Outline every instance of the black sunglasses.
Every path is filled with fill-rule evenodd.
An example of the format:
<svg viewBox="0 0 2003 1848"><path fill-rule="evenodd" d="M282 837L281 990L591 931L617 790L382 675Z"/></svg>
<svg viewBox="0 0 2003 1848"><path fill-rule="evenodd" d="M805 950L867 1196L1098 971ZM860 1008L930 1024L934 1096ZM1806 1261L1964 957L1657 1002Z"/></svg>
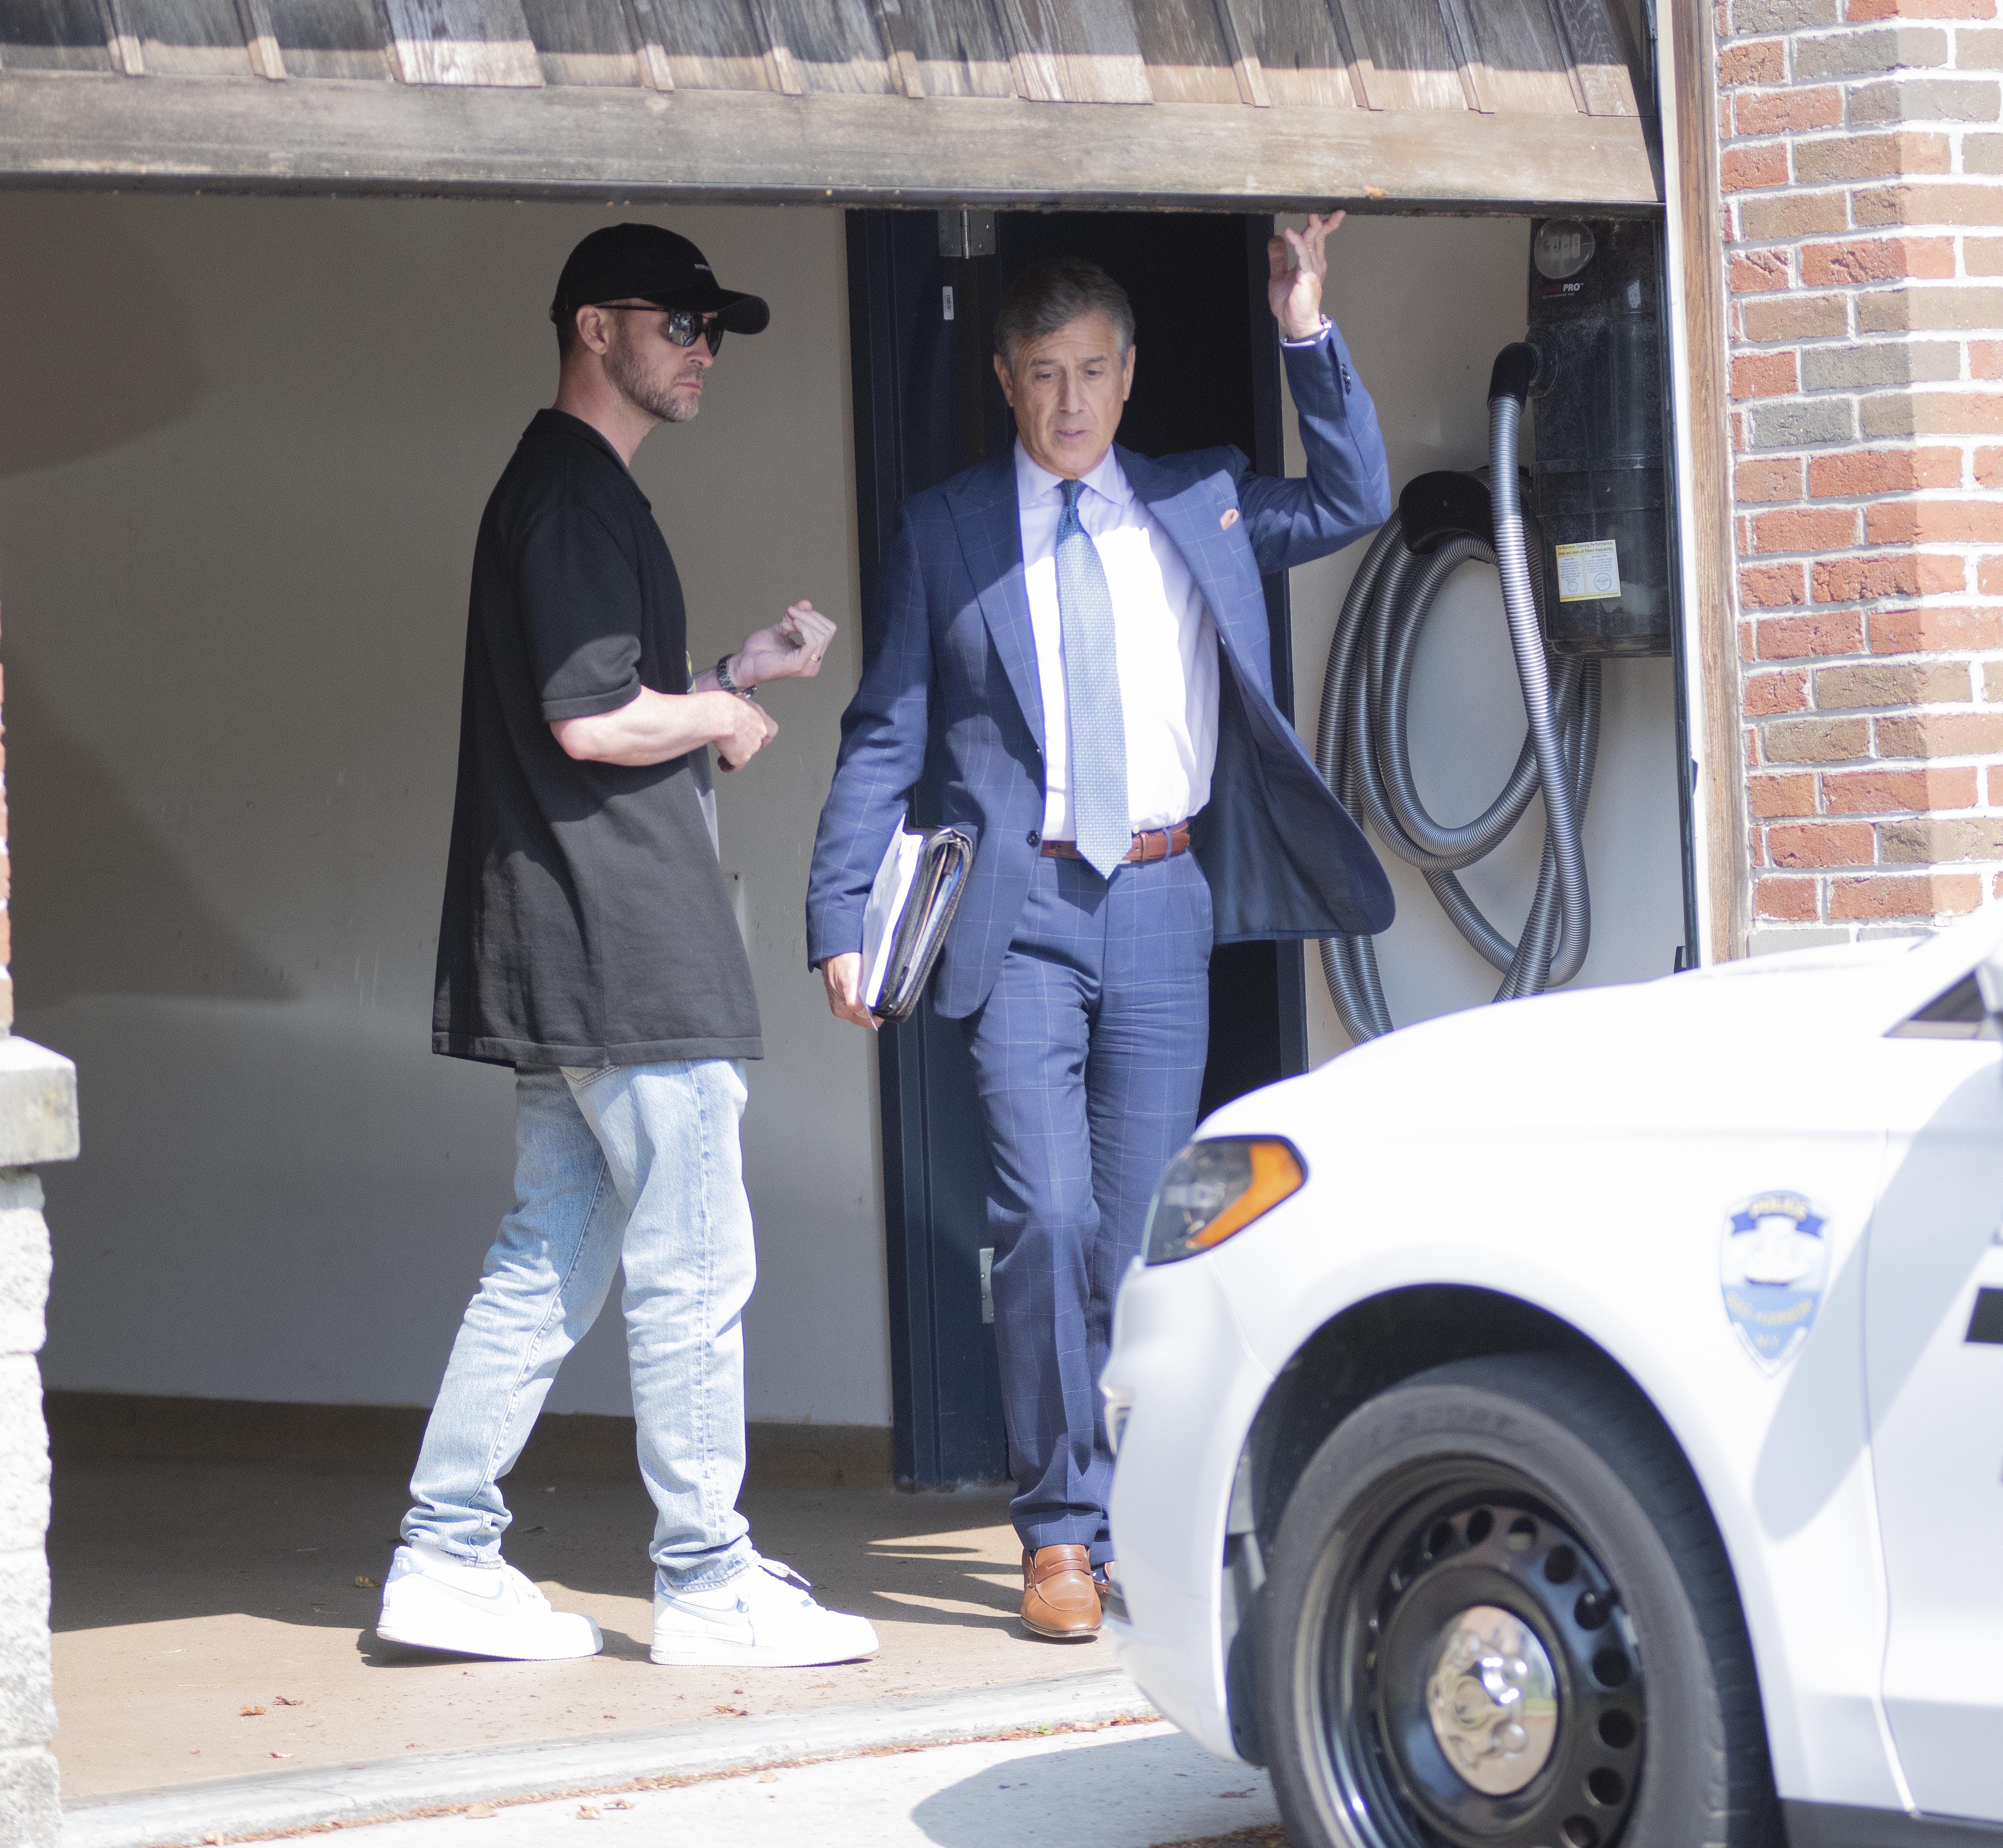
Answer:
<svg viewBox="0 0 2003 1848"><path fill-rule="evenodd" d="M662 330L669 342L683 349L692 346L699 337L705 339L712 357L719 351L725 330L711 312L682 308L664 309L655 303L604 302L589 304L602 309L664 313L666 317ZM704 313L711 315L705 323Z"/></svg>

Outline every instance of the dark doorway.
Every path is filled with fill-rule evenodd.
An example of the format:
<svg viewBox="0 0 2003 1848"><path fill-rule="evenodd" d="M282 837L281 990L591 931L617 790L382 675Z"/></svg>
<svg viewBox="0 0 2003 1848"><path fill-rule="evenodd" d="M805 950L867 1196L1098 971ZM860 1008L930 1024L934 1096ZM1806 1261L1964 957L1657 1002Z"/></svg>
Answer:
<svg viewBox="0 0 2003 1848"><path fill-rule="evenodd" d="M853 211L848 222L862 581L865 622L872 620L877 568L904 498L1005 449L1013 435L991 365L991 327L1002 292L1019 269L1045 256L1075 252L1102 263L1128 290L1136 313L1137 376L1120 441L1150 455L1232 443L1263 473L1283 473L1280 356L1264 294L1269 219L1234 215L1002 214L988 236L958 213ZM969 1063L958 1023L937 1019L928 1007L879 1041L897 1477L906 1485L927 1488L1005 1476L1006 1459L992 1332L984 1314L984 1158ZM1259 943L1219 948L1211 962L1211 1043L1203 1110L1306 1067L1304 967L1296 948ZM1292 656L1285 578L1267 579L1274 684L1282 711L1292 714ZM912 797L914 819L925 820L935 784L929 772ZM977 254L941 254L954 241Z"/></svg>

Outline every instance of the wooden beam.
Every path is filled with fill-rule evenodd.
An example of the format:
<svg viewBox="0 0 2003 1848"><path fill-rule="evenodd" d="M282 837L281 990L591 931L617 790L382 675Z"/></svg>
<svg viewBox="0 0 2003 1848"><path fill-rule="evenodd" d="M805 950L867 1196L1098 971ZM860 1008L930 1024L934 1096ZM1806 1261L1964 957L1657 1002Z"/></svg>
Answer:
<svg viewBox="0 0 2003 1848"><path fill-rule="evenodd" d="M764 40L773 87L778 93L797 96L802 93L802 86L791 46L778 28L774 9L762 0L750 0L754 24Z"/></svg>
<svg viewBox="0 0 2003 1848"><path fill-rule="evenodd" d="M655 0L625 0L632 37L640 51L642 72L651 86L657 91L668 92L675 89L672 67L662 34Z"/></svg>
<svg viewBox="0 0 2003 1848"><path fill-rule="evenodd" d="M1687 647L1697 651L1703 758L1703 838L1694 844L1706 867L1709 903L1706 924L1712 957L1728 960L1745 954L1751 913L1733 564L1736 553L1732 515L1723 212L1719 181L1715 44L1710 0L1671 0L1669 12L1674 64L1678 203L1683 234L1683 274L1690 404L1683 440L1690 459L1694 569L1684 589Z"/></svg>
<svg viewBox="0 0 2003 1848"><path fill-rule="evenodd" d="M237 12L253 72L260 77L274 81L285 81L287 76L281 51L269 9L268 0L236 0Z"/></svg>
<svg viewBox="0 0 2003 1848"><path fill-rule="evenodd" d="M1141 134L1128 110L935 96L920 110L900 96L568 87L516 89L320 80L309 84L126 82L106 74L0 73L0 183L604 199L666 198L1008 207L1043 204L1287 211L1335 201L1353 208L1655 214L1662 199L1641 124L1632 118L1154 103Z"/></svg>
<svg viewBox="0 0 2003 1848"><path fill-rule="evenodd" d="M1462 9L1461 0L1438 0L1438 12L1459 62L1459 75L1469 107L1486 114L1496 113L1497 103L1486 62L1480 55L1479 44Z"/></svg>
<svg viewBox="0 0 2003 1848"><path fill-rule="evenodd" d="M994 11L1012 46L1012 62L1018 96L1032 101L1148 104L1154 101L1127 0L1071 0L1066 8L1037 5L1035 0L995 0Z"/></svg>
<svg viewBox="0 0 2003 1848"><path fill-rule="evenodd" d="M1017 97L1032 102L1057 102L1063 100L1056 76L1055 59L1040 48L1029 34L1019 5L1010 0L1000 0L992 10L1004 43L1008 47L1013 86Z"/></svg>
<svg viewBox="0 0 2003 1848"><path fill-rule="evenodd" d="M1566 75L1575 107L1582 113L1593 113L1578 64L1580 56L1567 18L1567 9L1554 0L1545 0L1546 10L1564 56Z"/></svg>
<svg viewBox="0 0 2003 1848"><path fill-rule="evenodd" d="M128 77L142 77L145 75L142 41L131 26L123 0L99 0L100 13L103 24L107 51L113 69Z"/></svg>
<svg viewBox="0 0 2003 1848"><path fill-rule="evenodd" d="M1383 109L1383 101L1376 81L1374 62L1367 49L1368 42L1361 33L1350 12L1349 0L1327 0L1328 12L1348 69L1351 87L1361 107L1374 111Z"/></svg>
<svg viewBox="0 0 2003 1848"><path fill-rule="evenodd" d="M1242 103L1261 108L1271 107L1271 99L1254 40L1239 12L1239 0L1215 0L1218 17L1233 61L1234 75Z"/></svg>
<svg viewBox="0 0 2003 1848"><path fill-rule="evenodd" d="M876 14L893 80L898 91L908 99L921 100L927 96L915 39L910 23L903 13L899 0L876 0Z"/></svg>
<svg viewBox="0 0 2003 1848"><path fill-rule="evenodd" d="M379 9L388 22L393 65L405 84L510 88L540 87L544 81L537 51L518 0L378 0Z"/></svg>
<svg viewBox="0 0 2003 1848"><path fill-rule="evenodd" d="M1574 81L1589 113L1608 116L1654 113L1642 110L1637 95L1641 86L1639 62L1620 7L1605 0L1551 0L1551 10L1558 20L1571 54Z"/></svg>

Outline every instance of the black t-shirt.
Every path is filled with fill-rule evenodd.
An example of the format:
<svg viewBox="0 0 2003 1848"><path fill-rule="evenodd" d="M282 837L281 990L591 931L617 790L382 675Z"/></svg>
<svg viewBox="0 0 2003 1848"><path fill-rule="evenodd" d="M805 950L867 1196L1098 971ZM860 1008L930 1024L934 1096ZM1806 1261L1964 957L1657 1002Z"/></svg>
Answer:
<svg viewBox="0 0 2003 1848"><path fill-rule="evenodd" d="M679 579L647 500L611 446L585 422L546 410L530 424L487 505L475 547L456 800L437 966L432 1046L440 1054L530 1066L624 1064L763 1055L750 970L718 865L711 819L708 747L646 767L573 760L556 743L551 721L617 710L645 687L671 695L688 690L685 613Z"/></svg>

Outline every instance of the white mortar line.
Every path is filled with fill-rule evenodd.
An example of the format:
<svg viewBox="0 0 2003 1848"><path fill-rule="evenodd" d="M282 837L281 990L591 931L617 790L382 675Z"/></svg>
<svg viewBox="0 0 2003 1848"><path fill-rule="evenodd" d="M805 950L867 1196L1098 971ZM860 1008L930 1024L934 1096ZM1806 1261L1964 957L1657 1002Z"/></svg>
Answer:
<svg viewBox="0 0 2003 1848"><path fill-rule="evenodd" d="M711 1777L779 1765L998 1737L1019 1731L1073 1728L1158 1717L1127 1675L1117 1669L928 1696L907 1697L526 1745L468 1749L215 1780L66 1804L62 1848L184 1848L211 1836L229 1841L334 1823L355 1825L467 1805L607 1790L653 1780Z"/></svg>

